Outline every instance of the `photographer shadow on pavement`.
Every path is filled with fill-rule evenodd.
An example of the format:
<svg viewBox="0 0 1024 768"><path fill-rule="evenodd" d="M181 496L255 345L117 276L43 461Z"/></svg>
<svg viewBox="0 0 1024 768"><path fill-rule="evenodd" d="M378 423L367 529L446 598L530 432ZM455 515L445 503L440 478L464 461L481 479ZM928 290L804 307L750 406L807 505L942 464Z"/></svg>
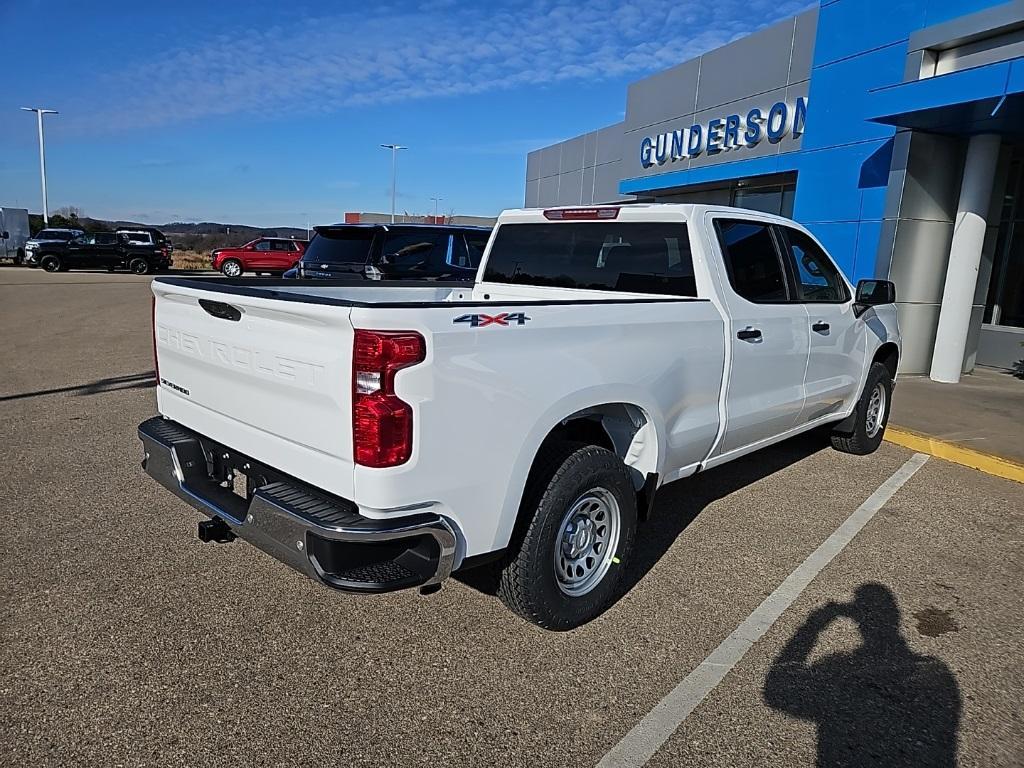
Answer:
<svg viewBox="0 0 1024 768"><path fill-rule="evenodd" d="M868 583L859 586L851 603L830 603L813 611L774 661L764 683L764 698L769 707L817 724L817 767L826 768L841 766L917 766L933 768L956 765L961 699L956 679L946 664L937 658L914 653L900 631L900 612L894 594L882 584ZM845 616L857 623L863 643L854 651L833 653L810 663L809 658L821 634L832 622Z"/></svg>

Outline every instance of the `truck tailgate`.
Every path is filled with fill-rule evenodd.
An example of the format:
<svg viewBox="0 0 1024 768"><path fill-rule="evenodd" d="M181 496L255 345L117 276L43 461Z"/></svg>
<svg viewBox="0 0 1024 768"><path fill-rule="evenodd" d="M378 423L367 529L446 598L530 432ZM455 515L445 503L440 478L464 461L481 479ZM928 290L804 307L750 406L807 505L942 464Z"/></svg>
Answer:
<svg viewBox="0 0 1024 768"><path fill-rule="evenodd" d="M219 292L215 286L196 288L155 282L151 285L154 293L154 330L159 382L158 403L161 414L264 463L344 497L351 498L353 474L351 426L351 359L353 339L349 308Z"/></svg>

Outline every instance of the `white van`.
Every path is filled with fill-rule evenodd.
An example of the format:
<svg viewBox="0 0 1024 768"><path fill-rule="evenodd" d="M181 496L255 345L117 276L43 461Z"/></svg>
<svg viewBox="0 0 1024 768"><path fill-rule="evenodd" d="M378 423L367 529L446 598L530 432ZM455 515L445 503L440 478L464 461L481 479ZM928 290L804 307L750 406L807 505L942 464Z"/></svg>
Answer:
<svg viewBox="0 0 1024 768"><path fill-rule="evenodd" d="M27 209L0 207L0 259L10 260L17 265L24 263L26 251L25 245L30 233L28 213Z"/></svg>

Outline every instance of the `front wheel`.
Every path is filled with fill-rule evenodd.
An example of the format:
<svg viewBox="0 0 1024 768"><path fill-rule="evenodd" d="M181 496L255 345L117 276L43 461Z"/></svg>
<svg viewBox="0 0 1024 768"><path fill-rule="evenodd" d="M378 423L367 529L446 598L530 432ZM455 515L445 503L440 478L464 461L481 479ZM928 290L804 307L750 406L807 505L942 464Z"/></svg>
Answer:
<svg viewBox="0 0 1024 768"><path fill-rule="evenodd" d="M524 496L522 511L525 526L502 569L497 594L509 608L527 620L547 629L569 630L598 617L618 595L623 572L632 553L637 523L636 495L626 467L616 455L601 447L562 443L544 448L531 473Z"/></svg>
<svg viewBox="0 0 1024 768"><path fill-rule="evenodd" d="M237 260L233 259L228 259L221 265L221 271L225 276L234 278L241 276L243 271L241 263Z"/></svg>
<svg viewBox="0 0 1024 768"><path fill-rule="evenodd" d="M865 455L874 452L881 443L890 413L892 390L892 377L890 371L884 364L876 362L871 365L863 391L854 411L852 430L834 430L831 436L832 446L838 451L858 455Z"/></svg>
<svg viewBox="0 0 1024 768"><path fill-rule="evenodd" d="M54 273L62 271L64 268L62 260L57 256L53 255L49 255L42 258L40 265L44 270L44 271Z"/></svg>

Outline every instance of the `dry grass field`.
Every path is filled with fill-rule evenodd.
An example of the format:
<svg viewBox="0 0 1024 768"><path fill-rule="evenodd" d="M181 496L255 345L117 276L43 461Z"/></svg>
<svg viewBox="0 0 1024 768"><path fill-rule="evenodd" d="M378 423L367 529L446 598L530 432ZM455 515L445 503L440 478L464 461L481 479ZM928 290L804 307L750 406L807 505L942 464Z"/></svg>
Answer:
<svg viewBox="0 0 1024 768"><path fill-rule="evenodd" d="M175 250L172 256L174 269L201 270L210 269L210 254L206 253L186 250Z"/></svg>

